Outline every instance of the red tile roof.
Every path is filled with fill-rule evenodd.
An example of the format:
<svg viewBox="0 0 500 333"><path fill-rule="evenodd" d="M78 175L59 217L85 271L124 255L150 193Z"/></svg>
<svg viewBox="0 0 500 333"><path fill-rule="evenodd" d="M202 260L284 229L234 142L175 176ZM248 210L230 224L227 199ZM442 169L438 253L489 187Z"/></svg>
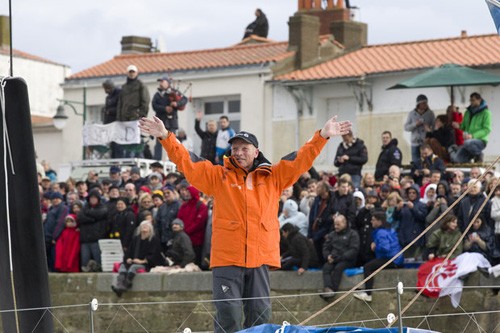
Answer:
<svg viewBox="0 0 500 333"><path fill-rule="evenodd" d="M184 52L119 55L108 61L74 74L68 78L73 79L96 77L120 75L124 74L128 65L133 64L137 66L140 72L145 73L152 73L173 71L205 69L249 65L277 61L293 55L295 53L287 51L288 42L270 42L260 44L238 45L226 48L202 50Z"/></svg>
<svg viewBox="0 0 500 333"><path fill-rule="evenodd" d="M475 36L452 38L367 46L347 54L341 55L334 59L304 70L298 70L276 77L275 80L282 80L303 81L333 79L352 77L357 77L370 74L394 72L434 67L447 63L452 63L474 67L486 66L500 64L500 36L496 34Z"/></svg>
<svg viewBox="0 0 500 333"><path fill-rule="evenodd" d="M13 56L16 57L22 58L35 61L43 62L56 65L65 66L65 65L60 64L44 58L34 55L15 49L13 49ZM0 54L9 56L10 54L10 48L6 47L0 47Z"/></svg>

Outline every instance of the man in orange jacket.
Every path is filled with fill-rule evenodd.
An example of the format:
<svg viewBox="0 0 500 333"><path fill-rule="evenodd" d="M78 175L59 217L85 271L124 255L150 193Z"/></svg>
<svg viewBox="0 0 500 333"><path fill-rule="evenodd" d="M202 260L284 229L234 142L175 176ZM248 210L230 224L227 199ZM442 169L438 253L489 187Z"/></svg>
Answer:
<svg viewBox="0 0 500 333"><path fill-rule="evenodd" d="M215 332L233 332L269 321L271 312L270 291L268 268L280 268L278 202L283 189L293 185L302 174L311 168L314 160L319 154L330 137L347 134L352 124L348 121L336 122L336 116L327 121L322 129L315 132L314 136L296 152L289 154L273 165L267 161L259 150L258 139L252 134L242 130L230 139L231 147L231 156L225 158L223 166L215 165L188 152L172 133L166 130L161 120L153 116L153 119L141 118L139 127L143 132L157 137L170 158L185 175L189 182L204 193L214 197L211 260L213 279L213 295L217 311L215 323ZM243 325L243 307L245 316ZM253 298L247 300L240 298Z"/></svg>

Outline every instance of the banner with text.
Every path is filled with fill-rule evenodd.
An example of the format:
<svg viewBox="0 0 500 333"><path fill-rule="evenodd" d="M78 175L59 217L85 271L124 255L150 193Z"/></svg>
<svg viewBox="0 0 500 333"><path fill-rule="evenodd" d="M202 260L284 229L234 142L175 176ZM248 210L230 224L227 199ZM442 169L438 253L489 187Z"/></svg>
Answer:
<svg viewBox="0 0 500 333"><path fill-rule="evenodd" d="M111 142L115 142L119 144L137 144L141 143L140 135L140 131L138 127L138 121L119 122L117 121L105 125L99 124L85 125L83 129L83 146L106 145Z"/></svg>

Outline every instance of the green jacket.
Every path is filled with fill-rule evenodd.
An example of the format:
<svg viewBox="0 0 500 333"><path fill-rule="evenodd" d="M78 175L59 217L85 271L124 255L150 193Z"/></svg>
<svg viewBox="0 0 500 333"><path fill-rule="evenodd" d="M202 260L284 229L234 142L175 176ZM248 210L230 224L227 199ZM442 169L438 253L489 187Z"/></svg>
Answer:
<svg viewBox="0 0 500 333"><path fill-rule="evenodd" d="M468 107L463 120L460 127L464 132L467 132L472 135L473 138L481 140L487 143L489 135L492 129L491 113L488 108L483 100L478 110L474 111L469 107Z"/></svg>
<svg viewBox="0 0 500 333"><path fill-rule="evenodd" d="M438 229L432 233L426 245L430 252L435 254L436 256L441 257L446 256L451 250L460 238L461 234L459 230L455 230L455 231L451 233ZM450 258L452 259L460 255L463 251L463 243L461 242L454 252Z"/></svg>
<svg viewBox="0 0 500 333"><path fill-rule="evenodd" d="M148 89L138 78L133 80L127 80L127 83L123 85L119 96L117 108L117 121L130 121L137 120L147 115L149 107L150 98Z"/></svg>

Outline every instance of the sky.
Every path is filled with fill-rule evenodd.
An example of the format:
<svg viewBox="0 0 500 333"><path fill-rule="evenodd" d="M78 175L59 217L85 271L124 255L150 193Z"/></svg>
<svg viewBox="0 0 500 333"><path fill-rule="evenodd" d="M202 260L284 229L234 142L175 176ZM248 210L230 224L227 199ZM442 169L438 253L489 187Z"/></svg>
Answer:
<svg viewBox="0 0 500 333"><path fill-rule="evenodd" d="M245 27L255 19L254 12L256 8L261 8L268 18L270 26L268 38L285 42L288 38L288 20L297 10L297 0L134 0L130 1L124 0L10 0L12 4L13 42L14 48L69 66L74 73L106 61L119 54L121 49L120 41L122 36L133 35L150 37L154 43L167 52L182 51L232 46L240 41ZM470 35L497 33L485 0L351 0L351 6L356 6L355 19L368 24L368 44L376 44L453 37L459 36L463 29ZM0 15L8 15L8 0L1 0L0 5Z"/></svg>

